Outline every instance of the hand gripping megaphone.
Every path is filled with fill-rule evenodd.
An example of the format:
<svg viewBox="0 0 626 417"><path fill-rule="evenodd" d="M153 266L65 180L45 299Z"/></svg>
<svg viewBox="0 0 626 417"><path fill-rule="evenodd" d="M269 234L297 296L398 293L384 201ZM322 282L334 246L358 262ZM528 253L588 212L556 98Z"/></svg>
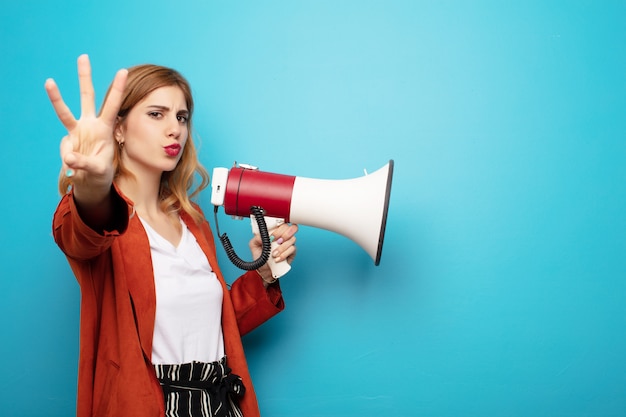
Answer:
<svg viewBox="0 0 626 417"><path fill-rule="evenodd" d="M373 173L358 178L339 180L316 179L264 172L253 166L236 163L230 170L226 168L214 168L211 183L212 191L211 202L214 206L216 225L218 207L223 206L226 214L239 218L252 217L252 230L261 235L263 243L263 255L253 262L245 262L237 257L225 233L219 236L230 260L238 267L249 270L256 269L267 261L274 277L278 278L289 270L289 264L285 261L276 263L268 256L276 242L269 243L269 235L274 227L286 222L315 227L338 233L352 240L364 249L374 261L375 265L379 265L382 253L392 180L394 161L390 160L386 165Z"/></svg>

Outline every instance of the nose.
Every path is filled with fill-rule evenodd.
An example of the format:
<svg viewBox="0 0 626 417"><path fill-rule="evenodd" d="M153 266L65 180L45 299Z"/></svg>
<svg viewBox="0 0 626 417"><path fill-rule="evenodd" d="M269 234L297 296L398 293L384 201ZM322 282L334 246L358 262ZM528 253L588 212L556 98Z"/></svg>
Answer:
<svg viewBox="0 0 626 417"><path fill-rule="evenodd" d="M176 116L172 117L174 118L171 118L167 126L167 136L172 138L179 139L181 134L181 125Z"/></svg>

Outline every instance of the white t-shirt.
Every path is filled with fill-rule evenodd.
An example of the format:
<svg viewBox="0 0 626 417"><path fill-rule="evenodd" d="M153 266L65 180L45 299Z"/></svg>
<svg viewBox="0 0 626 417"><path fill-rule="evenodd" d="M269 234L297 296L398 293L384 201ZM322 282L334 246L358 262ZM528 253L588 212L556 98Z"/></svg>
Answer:
<svg viewBox="0 0 626 417"><path fill-rule="evenodd" d="M221 359L224 355L224 348L221 318L223 291L220 283L195 238L182 221L182 238L177 248L157 233L147 222L140 218L149 238L153 267L156 292L156 318L153 339L152 360L153 364L180 364L194 361L211 362Z"/></svg>

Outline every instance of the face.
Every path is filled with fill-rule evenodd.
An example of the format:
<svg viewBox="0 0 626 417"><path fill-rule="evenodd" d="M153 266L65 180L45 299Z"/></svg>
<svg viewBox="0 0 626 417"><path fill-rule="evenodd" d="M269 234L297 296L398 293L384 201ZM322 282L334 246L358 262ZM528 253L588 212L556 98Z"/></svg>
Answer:
<svg viewBox="0 0 626 417"><path fill-rule="evenodd" d="M116 140L125 142L122 154L122 160L126 169L135 174L143 172L148 173L160 174L166 171L172 171L176 166L181 156L188 137L188 123L189 114L183 92L178 86L164 86L153 91L131 109L122 125L116 131Z"/></svg>

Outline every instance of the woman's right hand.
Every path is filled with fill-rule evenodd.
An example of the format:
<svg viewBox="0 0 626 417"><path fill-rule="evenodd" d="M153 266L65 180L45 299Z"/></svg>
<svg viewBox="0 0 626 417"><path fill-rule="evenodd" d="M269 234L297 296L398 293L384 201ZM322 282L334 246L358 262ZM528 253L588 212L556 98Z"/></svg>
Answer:
<svg viewBox="0 0 626 417"><path fill-rule="evenodd" d="M81 103L81 114L78 121L64 101L56 84L51 78L45 81L45 89L59 119L69 133L61 140L60 149L62 164L62 174L72 178L73 189L75 198L86 203L96 203L108 194L113 180L113 161L116 143L112 137L118 111L121 104L123 91L126 83L127 73L125 69L118 71L113 81L110 91L99 116L96 115L95 95L92 81L90 61L87 55L81 55L77 60Z"/></svg>

